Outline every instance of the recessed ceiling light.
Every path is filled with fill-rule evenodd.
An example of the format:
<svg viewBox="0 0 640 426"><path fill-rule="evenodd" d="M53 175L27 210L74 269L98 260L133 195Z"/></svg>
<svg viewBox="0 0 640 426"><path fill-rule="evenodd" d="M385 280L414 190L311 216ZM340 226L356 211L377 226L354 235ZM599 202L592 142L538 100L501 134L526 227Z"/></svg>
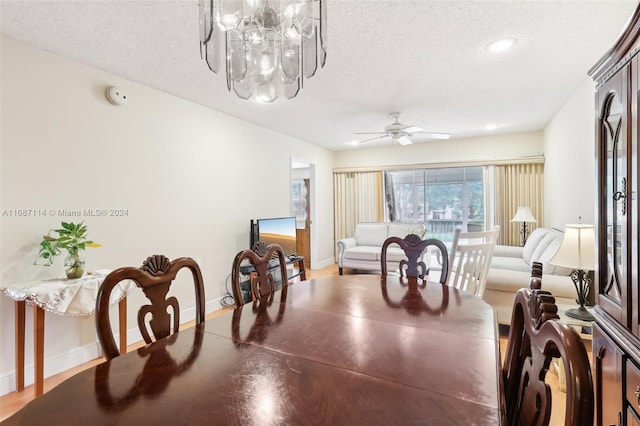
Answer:
<svg viewBox="0 0 640 426"><path fill-rule="evenodd" d="M488 124L483 127L487 130L494 130L498 128L498 125L496 124Z"/></svg>
<svg viewBox="0 0 640 426"><path fill-rule="evenodd" d="M485 48L487 51L495 53L502 52L507 50L515 45L517 41L515 38L504 38L506 39L501 39L488 44Z"/></svg>

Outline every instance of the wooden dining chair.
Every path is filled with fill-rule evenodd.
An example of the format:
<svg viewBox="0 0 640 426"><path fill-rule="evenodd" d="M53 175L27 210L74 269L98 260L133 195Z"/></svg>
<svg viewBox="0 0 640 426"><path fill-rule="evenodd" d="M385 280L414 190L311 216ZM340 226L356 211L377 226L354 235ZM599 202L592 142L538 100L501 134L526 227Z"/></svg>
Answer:
<svg viewBox="0 0 640 426"><path fill-rule="evenodd" d="M449 265L447 251L446 247L443 242L437 239L428 239L422 240L417 234L408 234L405 238L395 237L395 236L387 238L382 245L381 254L381 275L386 277L388 269L387 261L388 257L388 248L390 244L397 244L403 250L404 254L403 258L398 259L400 275L405 277L422 278L428 275L429 269L426 264L421 258L423 253L427 252L427 256L431 256L427 248L434 245L439 251L443 259L443 263L440 275L439 281L442 285L446 282L449 272ZM391 260L395 260L396 256L395 257Z"/></svg>
<svg viewBox="0 0 640 426"><path fill-rule="evenodd" d="M449 262L451 272L448 279L447 284L458 289L473 293L477 297L482 298L484 291L492 257L496 246L498 233L500 228L496 227L489 231L468 232L462 233L460 227L457 227L454 232L454 236L451 248Z"/></svg>
<svg viewBox="0 0 640 426"><path fill-rule="evenodd" d="M250 250L244 250L239 252L235 257L233 262L231 276L233 295L237 308L245 304L245 299L243 293L242 283L248 281L247 285L251 296L251 300L261 299L265 297L272 299L274 293L277 289L277 283L281 282L282 287L288 286L288 278L284 253L282 247L277 244L272 244L268 245L259 240ZM244 267L247 261L253 269L249 271ZM280 279L272 273L279 270L280 274ZM243 275L249 277L241 282ZM243 267L245 271L243 274Z"/></svg>
<svg viewBox="0 0 640 426"><path fill-rule="evenodd" d="M559 319L554 297L548 291L523 288L516 293L503 370L504 390L507 414L507 424L515 426L541 426L549 424L551 412L552 395L550 387L545 381L545 377L553 358L559 358L566 372L566 399L565 426L589 426L593 424L594 408L593 384L588 356L582 340L576 331Z"/></svg>
<svg viewBox="0 0 640 426"><path fill-rule="evenodd" d="M95 316L97 335L107 359L112 359L120 355L114 339L109 314L111 290L123 280L131 280L140 288L151 303L141 306L138 312L137 320L139 329L145 342L149 343L178 332L180 323L180 308L176 296L167 297L171 285L179 271L183 268L189 269L192 273L195 292L195 317L196 324L203 323L205 318L205 305L204 286L201 271L196 261L188 257L182 257L171 261L163 255L154 255L147 258L139 268L133 267L123 267L115 270L108 274L98 289Z"/></svg>

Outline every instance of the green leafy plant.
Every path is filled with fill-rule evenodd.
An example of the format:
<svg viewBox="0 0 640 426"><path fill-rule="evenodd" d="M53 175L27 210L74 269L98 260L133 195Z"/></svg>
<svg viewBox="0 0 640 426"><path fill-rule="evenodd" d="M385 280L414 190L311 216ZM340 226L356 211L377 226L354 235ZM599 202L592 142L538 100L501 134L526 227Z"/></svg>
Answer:
<svg viewBox="0 0 640 426"><path fill-rule="evenodd" d="M55 257L60 254L63 249L67 251L70 256L78 256L79 252L88 247L100 247L101 245L92 241L87 239L87 226L82 222L77 224L70 222L61 222L61 228L50 230L47 235L43 236L43 239L40 244L39 257L45 261L44 266L51 266ZM52 236L51 233L56 233L57 237ZM33 263L38 265L38 259Z"/></svg>

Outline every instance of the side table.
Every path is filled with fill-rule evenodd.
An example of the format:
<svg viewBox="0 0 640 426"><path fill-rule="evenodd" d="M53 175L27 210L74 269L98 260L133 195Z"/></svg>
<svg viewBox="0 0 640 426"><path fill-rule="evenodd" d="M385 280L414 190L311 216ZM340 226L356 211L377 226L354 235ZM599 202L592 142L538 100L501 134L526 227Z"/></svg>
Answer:
<svg viewBox="0 0 640 426"><path fill-rule="evenodd" d="M0 291L15 301L15 341L16 391L24 391L25 325L26 302L34 306L34 393L36 397L43 394L44 368L44 325L45 311L64 316L85 316L94 314L98 288L110 270L100 270L77 279L60 278L8 284L0 284ZM119 303L119 317L120 349L122 353L126 352L126 295L136 287L133 282L127 281L119 284L112 294L111 304Z"/></svg>
<svg viewBox="0 0 640 426"><path fill-rule="evenodd" d="M593 321L586 321L567 316L565 313L569 309L575 308L577 305L558 304L558 313L560 320L576 330L584 343L587 353L590 354L592 350L592 345ZM566 391L566 377L563 364L554 359L554 364L557 368L559 388L562 392Z"/></svg>
<svg viewBox="0 0 640 426"><path fill-rule="evenodd" d="M592 341L593 327L593 321L586 321L567 316L565 313L568 309L576 308L574 305L567 305L560 304L558 307L558 314L562 322L566 323L576 330L585 344Z"/></svg>

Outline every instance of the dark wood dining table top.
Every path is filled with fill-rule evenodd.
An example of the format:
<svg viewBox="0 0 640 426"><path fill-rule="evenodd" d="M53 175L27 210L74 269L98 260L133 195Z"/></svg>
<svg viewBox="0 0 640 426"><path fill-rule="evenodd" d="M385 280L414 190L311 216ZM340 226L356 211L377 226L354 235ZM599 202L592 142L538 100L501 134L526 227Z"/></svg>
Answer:
<svg viewBox="0 0 640 426"><path fill-rule="evenodd" d="M435 283L428 283L423 289L413 280L408 283L395 276L361 275L343 275L298 282L274 294L272 299L246 305L166 338L77 374L29 404L1 424L48 425L136 425L140 424L201 425L313 425L496 425L504 422L498 333L494 310L482 300L462 291Z"/></svg>

